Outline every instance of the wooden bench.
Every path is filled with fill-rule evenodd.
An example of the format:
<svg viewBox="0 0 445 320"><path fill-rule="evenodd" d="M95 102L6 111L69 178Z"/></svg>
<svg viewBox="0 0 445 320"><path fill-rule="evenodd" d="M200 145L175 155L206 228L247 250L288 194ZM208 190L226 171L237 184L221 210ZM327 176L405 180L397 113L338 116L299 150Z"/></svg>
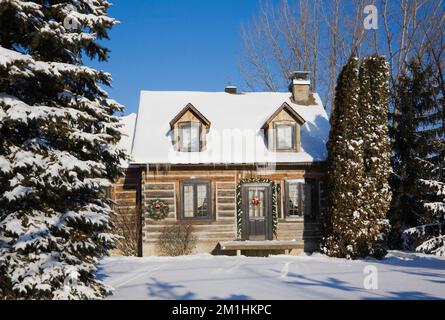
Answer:
<svg viewBox="0 0 445 320"><path fill-rule="evenodd" d="M304 244L300 241L285 241L273 240L271 241L231 241L219 242L220 247L222 251L228 251L226 250L236 251L237 255L241 255L241 250L247 251L262 250L284 250L286 254L289 254L291 249L304 249Z"/></svg>

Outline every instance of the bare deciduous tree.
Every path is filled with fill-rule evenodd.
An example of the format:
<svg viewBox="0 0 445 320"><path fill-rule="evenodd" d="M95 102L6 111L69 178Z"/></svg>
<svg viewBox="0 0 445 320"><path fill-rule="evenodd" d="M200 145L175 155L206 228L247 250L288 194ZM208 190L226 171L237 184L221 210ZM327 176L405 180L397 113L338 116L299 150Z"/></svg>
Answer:
<svg viewBox="0 0 445 320"><path fill-rule="evenodd" d="M135 211L129 210L131 211L126 210L116 207L114 210L115 214L112 218L115 230L115 233L121 237L117 242L117 249L122 255L127 256L137 256L138 232L137 215Z"/></svg>
<svg viewBox="0 0 445 320"><path fill-rule="evenodd" d="M280 3L263 2L257 17L250 24L242 26L242 35L244 46L244 55L240 62L240 71L245 79L248 89L255 91L259 89L273 91L285 90L287 86L287 77L290 71L300 69L311 71L313 88L321 94L326 107L330 106L339 69L347 60L352 53L359 55L372 54L385 54L390 64L390 77L391 89L394 88L400 75L406 68L412 57L422 57L430 52L430 47L444 36L445 15L444 0L356 0L352 1L336 0L284 0ZM365 30L363 22L365 18L364 7L374 4L378 10L378 30Z"/></svg>

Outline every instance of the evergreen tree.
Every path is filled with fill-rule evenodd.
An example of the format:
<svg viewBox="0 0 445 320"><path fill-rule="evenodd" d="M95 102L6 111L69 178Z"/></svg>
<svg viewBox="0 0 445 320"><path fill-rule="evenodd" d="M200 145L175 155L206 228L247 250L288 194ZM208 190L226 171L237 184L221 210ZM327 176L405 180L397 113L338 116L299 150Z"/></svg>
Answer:
<svg viewBox="0 0 445 320"><path fill-rule="evenodd" d="M404 212L402 207L394 206L394 212L401 212L401 215L394 215L394 220L398 218L404 223L407 214L412 216L410 223L405 223L402 237L405 249L415 249L420 252L445 256L445 197L445 180L443 171L445 166L444 115L444 97L439 85L431 64L422 65L419 61L412 61L408 73L404 76L405 82L399 87L399 104L403 103L415 110L415 126L414 133L417 139L416 143L408 147L413 158L395 158L394 164L402 166L412 161L415 173L411 174L413 178L411 192L409 196L413 203L414 214L410 211ZM400 131L395 130L395 140L403 138ZM406 120L404 116L398 115L398 124ZM409 99L401 99L404 92L409 92ZM397 148L396 151L405 150L402 148ZM399 184L403 187L403 183Z"/></svg>
<svg viewBox="0 0 445 320"><path fill-rule="evenodd" d="M364 60L360 66L357 58L351 58L339 76L331 119L331 130L328 145L328 169L327 218L324 242L324 252L331 256L352 258L353 259L368 256L381 257L386 254L385 243L388 224L386 217L391 196L388 183L388 179L391 172L390 161L390 143L388 137L387 117L388 111L388 65L383 57L371 57Z"/></svg>
<svg viewBox="0 0 445 320"><path fill-rule="evenodd" d="M331 129L328 143L327 196L327 218L324 243L324 252L330 256L355 258L359 249L361 240L357 238L357 233L362 226L351 222L361 215L360 209L362 205L362 188L364 175L362 144L363 144L361 123L359 111L359 94L360 90L359 79L359 62L357 57L351 57L339 76L335 93L334 108L331 117Z"/></svg>
<svg viewBox="0 0 445 320"><path fill-rule="evenodd" d="M421 192L421 198L420 202L425 210L421 216L425 224L406 229L403 234L406 249L412 249L412 245L416 251L429 254L434 254L440 256L445 256L445 181L443 173L445 161L441 161L439 165L427 160L420 160L422 171L425 173L423 178L419 180L419 189Z"/></svg>
<svg viewBox="0 0 445 320"><path fill-rule="evenodd" d="M104 0L26 1L11 0L0 2L0 294L2 298L33 299L92 299L102 297L108 289L95 278L96 263L114 244L115 236L111 234L110 209L106 189L120 173L119 163L126 156L115 146L120 138L118 119L113 114L123 108L109 97L101 87L110 85L111 78L109 74L83 66L82 57L107 61L109 51L96 41L107 37L107 31L118 22L106 15L110 4Z"/></svg>
<svg viewBox="0 0 445 320"><path fill-rule="evenodd" d="M421 193L419 181L428 171L426 163L419 162L420 158L436 153L434 149L438 147L434 142L436 134L423 129L438 120L437 113L431 112L436 106L432 76L432 70L430 66L424 67L416 60L411 60L407 72L400 77L396 92L395 102L397 113L392 115L393 124L391 128L392 146L392 165L394 173L391 180L391 187L393 191L393 199L390 212L390 219L392 228L391 235L391 246L395 248L401 248L401 233L406 229L424 223L425 210L421 202ZM437 130L438 126L432 125Z"/></svg>
<svg viewBox="0 0 445 320"><path fill-rule="evenodd" d="M367 240L367 247L363 247L362 255L368 255L379 257L386 255L386 236L389 230L389 223L387 216L391 200L391 194L389 184L389 179L392 172L390 160L391 156L391 147L387 123L389 107L389 89L388 85L389 77L388 63L384 57L373 56L364 59L360 68L360 115L363 122L363 130L362 135L364 140L363 147L364 168L363 203L361 210L364 215L359 218L366 226L359 231L365 233Z"/></svg>

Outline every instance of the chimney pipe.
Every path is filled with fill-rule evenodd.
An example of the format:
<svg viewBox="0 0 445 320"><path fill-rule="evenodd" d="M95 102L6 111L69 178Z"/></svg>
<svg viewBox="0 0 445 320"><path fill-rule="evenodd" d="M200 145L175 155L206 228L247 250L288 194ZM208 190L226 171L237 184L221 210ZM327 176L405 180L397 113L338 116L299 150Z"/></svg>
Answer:
<svg viewBox="0 0 445 320"><path fill-rule="evenodd" d="M308 104L310 97L310 87L311 83L309 78L310 72L306 71L295 71L291 72L289 89L292 93L292 98L295 102L304 104Z"/></svg>
<svg viewBox="0 0 445 320"><path fill-rule="evenodd" d="M237 94L237 87L235 86L227 86L224 91L227 93L232 94Z"/></svg>

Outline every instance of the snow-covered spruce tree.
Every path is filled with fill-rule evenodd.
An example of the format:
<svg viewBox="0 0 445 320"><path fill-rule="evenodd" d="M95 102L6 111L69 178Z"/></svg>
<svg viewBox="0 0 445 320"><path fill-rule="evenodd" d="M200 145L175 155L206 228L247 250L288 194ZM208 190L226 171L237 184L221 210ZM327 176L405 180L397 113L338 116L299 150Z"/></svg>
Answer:
<svg viewBox="0 0 445 320"><path fill-rule="evenodd" d="M421 160L421 166L424 172L428 172L423 179L419 179L419 188L423 194L421 202L425 210L421 217L428 223L421 225L406 229L403 234L406 249L414 249L419 252L441 256L445 256L445 180L443 174L445 160L438 164L426 160ZM415 248L411 248L414 244Z"/></svg>
<svg viewBox="0 0 445 320"><path fill-rule="evenodd" d="M108 50L97 43L98 39L107 38L107 32L117 21L107 16L108 3L102 0L30 1L9 0L0 2L0 294L2 298L17 299L93 299L102 297L108 289L95 278L96 263L113 245L116 237L110 233L112 225L109 218L112 213L106 194L106 187L120 174L119 163L126 156L115 146L120 138L118 119L112 115L122 107L107 96L100 86L110 84L111 78L109 74L83 66L82 57L108 59ZM72 28L79 25L78 31Z"/></svg>
<svg viewBox="0 0 445 320"><path fill-rule="evenodd" d="M415 105L417 112L417 123L416 134L418 138L418 145L413 147L416 157L414 161L417 166L417 172L413 197L416 202L416 224L404 231L403 237L405 249L414 249L420 252L445 256L445 179L444 174L445 162L444 119L443 115L444 109L444 98L430 65L422 65L414 61L409 73L411 88L417 88L412 93L410 102Z"/></svg>
<svg viewBox="0 0 445 320"><path fill-rule="evenodd" d="M392 119L391 135L392 139L392 165L394 173L391 180L391 188L393 192L393 197L389 216L392 228L390 236L390 245L395 248L402 248L402 233L404 229L431 222L424 219L427 215L421 200L421 187L419 180L429 175L431 168L426 168L428 163L419 162L420 158L438 153L436 140L437 134L433 134L428 130L418 130L438 121L437 112L432 112L437 106L434 91L432 70L430 66L422 66L417 60L411 60L407 71L399 79L394 100L397 109L397 113L391 115ZM440 130L440 126L434 125L431 127Z"/></svg>
<svg viewBox="0 0 445 320"><path fill-rule="evenodd" d="M364 166L363 200L359 218L355 218L360 221L361 229L357 232L366 238L366 242L360 249L360 256L367 256L382 257L386 255L386 242L389 229L389 223L387 216L391 200L391 193L389 185L389 179L392 173L391 162L391 146L388 129L389 95L389 74L388 63L384 57L372 56L363 59L360 69L360 116L362 123L363 152Z"/></svg>
<svg viewBox="0 0 445 320"><path fill-rule="evenodd" d="M325 227L325 235L323 246L323 251L330 256L355 258L360 256L363 246L367 240L365 236L360 234L360 229L364 227L358 218L363 214L360 210L362 206L364 169L363 164L363 154L362 123L359 112L359 94L360 90L359 79L359 62L357 57L351 57L339 76L335 94L334 107L331 117L331 130L328 143L327 194L327 219Z"/></svg>

